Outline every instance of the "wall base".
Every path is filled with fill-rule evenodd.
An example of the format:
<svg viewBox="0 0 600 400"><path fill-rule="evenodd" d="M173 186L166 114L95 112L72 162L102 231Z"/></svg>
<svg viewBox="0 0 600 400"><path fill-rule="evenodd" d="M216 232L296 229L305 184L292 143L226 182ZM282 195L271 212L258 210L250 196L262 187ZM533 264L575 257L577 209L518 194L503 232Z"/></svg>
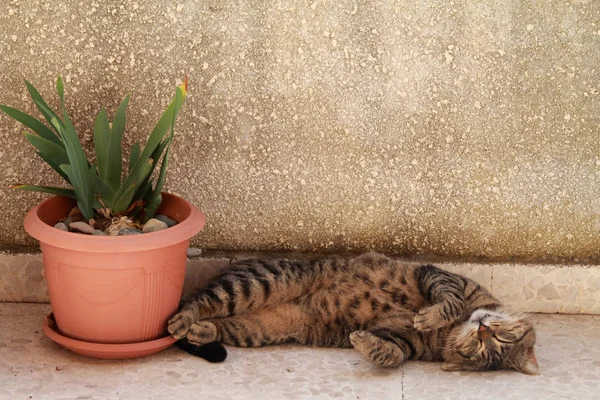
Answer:
<svg viewBox="0 0 600 400"><path fill-rule="evenodd" d="M435 264L447 270L462 274L473 279L489 290L508 307L519 311L549 313L600 314L600 265L565 265L502 263L457 262L436 262ZM0 302L48 302L41 255L35 254L0 254ZM293 253L284 255L269 253L213 253L204 255L197 248L188 253L192 256L188 261L184 290L184 294L190 293L196 288L205 284L232 261L257 256L270 258L284 256L291 259L314 258L314 254ZM407 262L420 262L411 260Z"/></svg>

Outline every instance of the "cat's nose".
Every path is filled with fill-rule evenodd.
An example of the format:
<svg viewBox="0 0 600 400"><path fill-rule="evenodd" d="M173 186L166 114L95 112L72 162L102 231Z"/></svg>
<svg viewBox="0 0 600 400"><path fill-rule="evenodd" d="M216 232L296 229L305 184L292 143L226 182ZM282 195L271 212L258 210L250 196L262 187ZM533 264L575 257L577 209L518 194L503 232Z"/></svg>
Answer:
<svg viewBox="0 0 600 400"><path fill-rule="evenodd" d="M478 334L478 337L483 340L488 340L491 336L492 333L489 326L485 325L482 323L480 323L477 334Z"/></svg>

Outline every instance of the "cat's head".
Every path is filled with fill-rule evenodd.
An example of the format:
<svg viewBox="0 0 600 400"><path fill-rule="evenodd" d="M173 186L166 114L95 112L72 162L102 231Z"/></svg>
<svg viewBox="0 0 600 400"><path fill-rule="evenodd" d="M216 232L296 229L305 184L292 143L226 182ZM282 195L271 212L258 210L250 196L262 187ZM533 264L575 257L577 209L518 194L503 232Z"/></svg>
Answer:
<svg viewBox="0 0 600 400"><path fill-rule="evenodd" d="M538 375L539 369L534 349L536 337L534 328L527 320L520 316L502 312L481 309L474 312L465 323L454 328L451 333L444 354L444 362L442 368L449 371L463 370L478 371L505 369L514 369L525 374Z"/></svg>

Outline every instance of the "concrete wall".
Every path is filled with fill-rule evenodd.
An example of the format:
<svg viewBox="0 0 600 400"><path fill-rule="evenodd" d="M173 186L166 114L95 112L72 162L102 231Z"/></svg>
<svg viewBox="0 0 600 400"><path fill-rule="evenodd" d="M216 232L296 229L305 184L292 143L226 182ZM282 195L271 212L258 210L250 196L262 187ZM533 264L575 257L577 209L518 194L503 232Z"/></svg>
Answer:
<svg viewBox="0 0 600 400"><path fill-rule="evenodd" d="M68 106L84 139L89 143L93 118L102 104L112 113L126 92L132 90L127 142L146 137L184 72L190 75L190 95L179 121L167 189L183 195L204 209L209 223L193 244L207 248L324 251L378 249L393 253L465 256L545 258L564 257L584 259L597 257L600 240L600 1L415 0L345 1L137 1L103 2L14 0L0 3L0 103L31 109L22 80L27 77L46 95L52 95L55 76L65 76ZM19 133L23 128L3 115L0 119L0 247L33 245L21 227L22 215L43 196L4 189L11 182L56 184L60 181L38 160Z"/></svg>

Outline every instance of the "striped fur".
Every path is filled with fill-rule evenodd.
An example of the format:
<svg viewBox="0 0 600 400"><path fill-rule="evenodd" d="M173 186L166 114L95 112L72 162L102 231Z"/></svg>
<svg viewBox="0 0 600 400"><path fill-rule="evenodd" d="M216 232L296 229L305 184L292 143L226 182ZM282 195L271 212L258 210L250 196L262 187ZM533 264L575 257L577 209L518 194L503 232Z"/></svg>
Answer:
<svg viewBox="0 0 600 400"><path fill-rule="evenodd" d="M292 341L319 347L352 347L377 365L395 368L407 360L445 361L443 369L489 370L509 367L530 374L538 371L533 350L535 332L527 320L498 311L502 305L483 288L471 280L430 265L417 266L405 264L376 253L369 253L353 259L334 258L305 261L273 260L246 260L233 265L184 303L180 311L169 320L168 330L177 339L186 338L191 345L201 346L213 342L245 347L261 346Z"/></svg>

